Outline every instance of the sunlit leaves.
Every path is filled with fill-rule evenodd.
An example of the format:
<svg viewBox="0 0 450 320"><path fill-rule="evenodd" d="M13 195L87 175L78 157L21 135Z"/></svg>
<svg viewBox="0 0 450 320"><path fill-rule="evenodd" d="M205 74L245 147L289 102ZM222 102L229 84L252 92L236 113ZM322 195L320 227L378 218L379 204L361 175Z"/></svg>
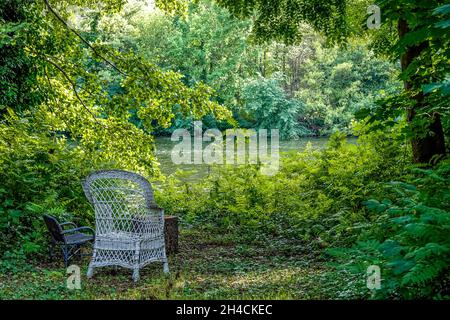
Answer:
<svg viewBox="0 0 450 320"><path fill-rule="evenodd" d="M258 39L265 41L271 39L275 39L291 43L297 42L301 37L299 33L299 27L301 23L307 23L311 25L318 31L323 33L329 39L340 43L344 41L349 32L346 17L346 1L342 0L324 1L316 0L312 1L300 0L279 0L273 1L255 0L251 1L233 0L217 0L219 4L225 7L238 16L255 16L254 27L254 32Z"/></svg>
<svg viewBox="0 0 450 320"><path fill-rule="evenodd" d="M170 14L176 14L182 16L186 14L188 4L189 0L156 0L155 3L158 8Z"/></svg>
<svg viewBox="0 0 450 320"><path fill-rule="evenodd" d="M22 106L7 101L15 101L21 97L20 88L27 88L26 83L31 86L23 96L31 98L30 91L35 90L41 94L45 100L31 109L31 103L26 101L21 102L31 111L23 116L36 123L35 127L44 130L49 125L51 129L63 132L80 143L79 148L85 148L99 164L102 160L106 163L116 162L120 167L132 169L150 174L157 173L153 152L153 141L148 135L157 126L168 127L174 117L174 109L181 111L184 115L199 118L206 114L214 114L219 118L230 118L230 112L211 100L212 90L200 82L191 87L186 86L181 75L172 71L164 71L129 48L109 46L100 33L89 35L90 29L82 31L76 30L76 26L68 23L70 17L77 12L82 13L82 8L104 15L117 13L124 6L124 1L100 1L92 2L75 0L70 2L58 3L51 1L43 1L36 4L27 2L23 4L23 14L17 22L3 26L2 39L10 39L9 34L20 37L21 44L8 50L17 50L6 57L5 69L9 63L22 64L29 74L29 81L16 77L17 87L10 81L6 83L7 93L2 99L10 99L2 103L2 109L11 104L18 112ZM139 117L140 127L137 127L129 121L132 116ZM170 4L167 0L167 10L179 10L181 5ZM12 6L13 10L18 10L18 6ZM78 19L86 19L82 14ZM21 32L26 26L27 32Z"/></svg>

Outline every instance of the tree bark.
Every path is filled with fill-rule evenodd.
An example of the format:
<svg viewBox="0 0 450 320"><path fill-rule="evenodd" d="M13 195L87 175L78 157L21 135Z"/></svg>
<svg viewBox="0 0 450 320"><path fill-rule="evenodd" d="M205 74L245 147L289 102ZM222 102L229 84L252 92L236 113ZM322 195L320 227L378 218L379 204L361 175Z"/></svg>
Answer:
<svg viewBox="0 0 450 320"><path fill-rule="evenodd" d="M424 97L423 93L420 93L411 97L416 101L415 106L411 107L407 112L407 120L412 127L412 130L414 135L411 139L413 158L413 163L429 163L435 157L441 155L445 155L445 142L443 129L439 114L437 113L430 115L430 120L426 136L415 134L417 133L413 123L417 115L417 111L425 106ZM408 49L401 57L401 68L404 72L417 56L419 56L423 50L427 48L429 42L424 42L418 45L410 47ZM398 33L400 38L410 31L407 21L403 19L399 19L398 24ZM412 89L413 85L412 81L404 80L404 89L409 92Z"/></svg>
<svg viewBox="0 0 450 320"><path fill-rule="evenodd" d="M165 239L166 253L169 254L174 254L178 252L178 237L179 233L178 228L178 218L175 216L165 216L164 219L164 227Z"/></svg>

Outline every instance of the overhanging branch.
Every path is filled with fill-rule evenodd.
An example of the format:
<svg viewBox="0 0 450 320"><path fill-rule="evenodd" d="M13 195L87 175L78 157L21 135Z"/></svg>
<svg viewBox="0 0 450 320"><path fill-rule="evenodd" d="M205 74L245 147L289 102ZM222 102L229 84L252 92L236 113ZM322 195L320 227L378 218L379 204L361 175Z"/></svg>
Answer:
<svg viewBox="0 0 450 320"><path fill-rule="evenodd" d="M46 62L50 63L52 65L63 74L64 78L71 84L72 88L73 91L77 99L82 105L89 113L92 116L96 123L104 127L106 127L104 125L99 122L95 115L84 102L79 95L77 91L76 85L65 71L64 69L54 62L47 58L44 58Z"/></svg>
<svg viewBox="0 0 450 320"><path fill-rule="evenodd" d="M121 70L112 62L106 58L100 53L99 53L97 49L90 44L85 38L81 36L79 32L69 26L67 22L56 12L50 4L48 0L44 0L44 2L46 6L49 10L66 28L72 32L85 44L93 51L95 55L96 55L121 74L126 76L127 74Z"/></svg>

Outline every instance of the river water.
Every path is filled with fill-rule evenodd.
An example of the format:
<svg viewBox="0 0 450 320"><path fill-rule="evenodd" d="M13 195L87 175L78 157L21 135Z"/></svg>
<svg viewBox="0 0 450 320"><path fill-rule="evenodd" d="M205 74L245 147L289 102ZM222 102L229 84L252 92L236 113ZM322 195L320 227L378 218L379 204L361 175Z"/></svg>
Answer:
<svg viewBox="0 0 450 320"><path fill-rule="evenodd" d="M174 146L178 144L178 142L172 142L169 137L158 137L156 140L156 154L160 163L161 172L165 175L169 175L174 173L178 170L182 170L184 172L180 177L182 180L192 182L197 180L207 175L210 166L206 164L174 164L171 158L171 153ZM299 152L304 150L309 142L312 146L314 148L320 149L325 147L328 140L328 137L313 138L315 137L309 137L296 140L279 141L279 148L281 155L286 152ZM206 146L205 142L204 146Z"/></svg>

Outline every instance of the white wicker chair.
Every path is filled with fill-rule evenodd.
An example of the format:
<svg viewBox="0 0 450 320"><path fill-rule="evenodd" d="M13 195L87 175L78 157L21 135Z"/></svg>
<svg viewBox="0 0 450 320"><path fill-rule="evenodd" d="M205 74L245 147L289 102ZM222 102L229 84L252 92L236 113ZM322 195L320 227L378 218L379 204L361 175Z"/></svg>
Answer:
<svg viewBox="0 0 450 320"><path fill-rule="evenodd" d="M169 272L168 264L166 255L164 235L164 211L154 203L152 187L146 179L135 173L120 170L96 171L89 175L83 183L83 189L88 199L95 209L96 231L92 260L89 265L87 276L92 278L95 267L112 266L118 266L133 269L133 281L139 280L139 269L152 262L158 261L163 262L163 269L165 273Z"/></svg>

